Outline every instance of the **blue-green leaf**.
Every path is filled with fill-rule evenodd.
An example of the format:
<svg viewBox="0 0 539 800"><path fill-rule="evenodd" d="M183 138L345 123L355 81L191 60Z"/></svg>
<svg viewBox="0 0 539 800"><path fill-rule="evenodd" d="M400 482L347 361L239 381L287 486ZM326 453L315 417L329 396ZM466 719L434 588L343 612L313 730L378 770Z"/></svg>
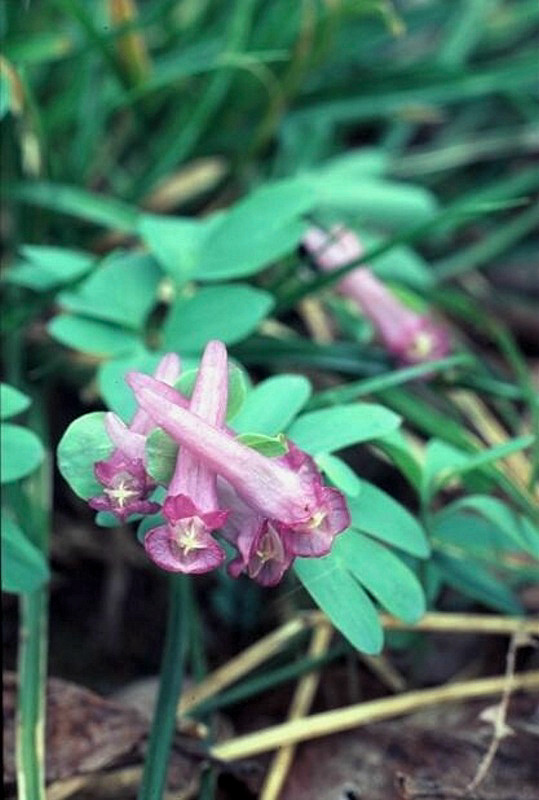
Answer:
<svg viewBox="0 0 539 800"><path fill-rule="evenodd" d="M486 495L471 495L462 498L449 505L437 516L439 524L443 524L445 528L452 526L462 530L462 517L469 517L486 521L493 528L503 535L501 539L505 539L505 549L518 548L527 552L539 559L539 531L532 526L530 531L524 524L523 519L510 508L500 499ZM462 510L472 512L473 515L458 513ZM499 535L496 541L501 541Z"/></svg>
<svg viewBox="0 0 539 800"><path fill-rule="evenodd" d="M314 411L303 415L294 421L288 431L290 438L301 448L314 455L323 452L331 452L361 442L379 438L397 429L400 423L400 417L391 411L379 405L363 403L357 403L352 405L342 405Z"/></svg>
<svg viewBox="0 0 539 800"><path fill-rule="evenodd" d="M425 534L421 525L410 512L401 505L392 497L374 485L366 481L358 479L361 487L357 497L350 498L348 504L352 519L353 527L419 558L426 558L431 551Z"/></svg>
<svg viewBox="0 0 539 800"><path fill-rule="evenodd" d="M140 339L136 334L109 323L73 316L69 314L60 314L51 320L47 327L47 329L51 336L61 343L70 348L101 357L121 355L140 348Z"/></svg>
<svg viewBox="0 0 539 800"><path fill-rule="evenodd" d="M109 255L76 290L61 293L58 298L60 305L72 312L137 330L143 325L149 312L156 301L157 287L162 275L161 271L154 259L147 254L120 252Z"/></svg>
<svg viewBox="0 0 539 800"><path fill-rule="evenodd" d="M232 418L232 425L237 432L243 432L254 431L272 436L285 430L288 425L309 399L311 392L311 386L308 380L302 376L296 375L279 375L261 382L246 396L243 406L237 415Z"/></svg>
<svg viewBox="0 0 539 800"><path fill-rule="evenodd" d="M57 454L59 471L77 495L84 499L100 494L102 490L94 475L94 465L96 461L108 459L113 450L113 446L108 437L104 425L104 412L92 412L73 421L65 432L58 446Z"/></svg>
<svg viewBox="0 0 539 800"><path fill-rule="evenodd" d="M164 326L165 347L181 352L194 353L200 352L210 339L219 339L228 344L239 341L253 331L271 310L274 301L271 294L244 284L233 284L220 286L201 288L192 298L179 297L170 310Z"/></svg>
<svg viewBox="0 0 539 800"><path fill-rule="evenodd" d="M415 574L393 553L387 548L356 531L352 530L338 536L333 546L356 578L389 612L409 623L415 623L425 613L425 597L421 586Z"/></svg>
<svg viewBox="0 0 539 800"><path fill-rule="evenodd" d="M2 590L6 592L21 593L33 592L49 580L49 570L43 554L32 544L21 529L8 513L2 509L1 524L2 578Z"/></svg>
<svg viewBox="0 0 539 800"><path fill-rule="evenodd" d="M486 606L508 614L520 614L524 611L519 601L510 589L500 580L492 575L481 565L476 562L439 553L435 553L433 563L443 576L446 582L461 592Z"/></svg>
<svg viewBox="0 0 539 800"><path fill-rule="evenodd" d="M276 436L271 436L255 433L242 433L236 439L241 443L256 450L267 457L276 457L284 455L288 450L285 437L282 433Z"/></svg>
<svg viewBox="0 0 539 800"><path fill-rule="evenodd" d="M331 553L323 558L311 559L297 559L294 568L303 585L318 605L327 615L333 624L357 649L370 654L375 654L381 651L383 643L383 633L375 607L334 547Z"/></svg>
<svg viewBox="0 0 539 800"><path fill-rule="evenodd" d="M26 476L33 472L43 460L45 453L42 443L35 433L20 426L9 423L4 423L0 426L1 448L0 471L1 483L10 483Z"/></svg>
<svg viewBox="0 0 539 800"><path fill-rule="evenodd" d="M94 256L81 251L57 247L41 245L25 245L20 249L24 260L17 263L5 272L4 277L6 281L38 291L46 291L64 285L81 277L90 270L95 260Z"/></svg>
<svg viewBox="0 0 539 800"><path fill-rule="evenodd" d="M214 215L210 221L178 217L163 217L155 215L145 214L140 217L138 228L138 232L163 269L178 283L182 284L191 279L197 267L200 249L204 240L213 226L220 220L222 214Z"/></svg>
<svg viewBox="0 0 539 800"><path fill-rule="evenodd" d="M18 415L28 408L31 402L29 397L16 388L5 383L0 383L0 419L3 420Z"/></svg>
<svg viewBox="0 0 539 800"><path fill-rule="evenodd" d="M279 258L293 251L299 242L306 226L300 217L314 206L315 201L309 183L301 177L281 181L264 186L247 196L226 213L204 241L195 277L201 280L220 280L250 275Z"/></svg>
<svg viewBox="0 0 539 800"><path fill-rule="evenodd" d="M332 483L335 486L350 497L357 497L361 491L362 483L356 474L347 463L338 457L329 453L320 453L315 458L316 463L329 479Z"/></svg>

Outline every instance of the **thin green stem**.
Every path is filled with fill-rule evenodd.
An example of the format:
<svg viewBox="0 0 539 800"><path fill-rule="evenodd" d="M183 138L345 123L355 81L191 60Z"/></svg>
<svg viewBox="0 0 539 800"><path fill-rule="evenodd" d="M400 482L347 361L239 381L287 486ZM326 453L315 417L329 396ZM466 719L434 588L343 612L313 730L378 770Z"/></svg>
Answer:
<svg viewBox="0 0 539 800"><path fill-rule="evenodd" d="M20 610L18 664L18 688L16 734L16 767L19 800L45 800L45 724L48 635L48 587L44 586L33 592L21 595ZM26 481L16 492L17 516L30 540L46 555L48 550L50 495L50 465L45 461L39 470Z"/></svg>
<svg viewBox="0 0 539 800"><path fill-rule="evenodd" d="M182 684L185 640L186 605L188 601L188 577L173 574L170 578L169 599L169 611L163 655L158 697L153 719L138 800L161 800L165 789L169 757L175 730L177 708Z"/></svg>
<svg viewBox="0 0 539 800"><path fill-rule="evenodd" d="M20 615L18 670L19 680L16 737L16 752L18 797L22 800L45 800L44 730L45 720L45 700L47 645L47 626L48 592L47 588L42 588L32 593L23 595L20 602Z"/></svg>
<svg viewBox="0 0 539 800"><path fill-rule="evenodd" d="M368 394L403 384L409 381L417 379L425 375L443 371L457 367L470 366L474 363L473 357L465 353L461 353L434 362L407 367L377 376L365 379L315 393L308 403L307 408L311 410L339 403L351 402Z"/></svg>

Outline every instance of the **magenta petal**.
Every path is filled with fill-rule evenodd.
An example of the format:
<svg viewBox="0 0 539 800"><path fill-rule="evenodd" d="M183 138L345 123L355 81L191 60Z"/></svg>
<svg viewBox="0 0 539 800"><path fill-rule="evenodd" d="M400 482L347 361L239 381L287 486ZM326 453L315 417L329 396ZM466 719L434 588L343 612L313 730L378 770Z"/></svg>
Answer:
<svg viewBox="0 0 539 800"><path fill-rule="evenodd" d="M230 512L228 509L220 509L216 511L206 512L199 515L209 530L219 530L225 525Z"/></svg>
<svg viewBox="0 0 539 800"><path fill-rule="evenodd" d="M182 519L197 516L199 512L196 506L190 498L182 493L174 496L169 495L165 500L163 507L164 515L172 524Z"/></svg>
<svg viewBox="0 0 539 800"><path fill-rule="evenodd" d="M329 554L335 536L348 528L350 524L350 515L344 497L341 492L336 489L321 486L319 490L320 494L320 508L325 510L320 514L324 514L317 525L312 524L315 520L306 526L299 525L291 526L284 525L280 528L287 550L296 556L309 557L320 557Z"/></svg>
<svg viewBox="0 0 539 800"><path fill-rule="evenodd" d="M164 525L153 529L148 532L144 540L144 547L150 558L161 568L171 572L180 572L190 574L200 574L208 572L222 564L225 558L225 552L209 534L200 534L199 539L201 546L189 551L182 549L178 544L169 525Z"/></svg>
<svg viewBox="0 0 539 800"><path fill-rule="evenodd" d="M222 527L225 523L229 514L228 510L219 509L215 511L205 512L200 511L190 498L185 495L180 495L170 496L166 498L163 508L163 514L172 525L182 520L196 518L203 522L205 527L208 531L215 530Z"/></svg>

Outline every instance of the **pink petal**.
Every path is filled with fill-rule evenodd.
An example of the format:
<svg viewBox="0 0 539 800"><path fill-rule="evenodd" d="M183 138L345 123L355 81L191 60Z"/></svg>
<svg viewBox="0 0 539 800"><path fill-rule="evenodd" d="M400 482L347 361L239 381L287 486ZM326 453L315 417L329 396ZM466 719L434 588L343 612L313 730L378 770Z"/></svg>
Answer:
<svg viewBox="0 0 539 800"><path fill-rule="evenodd" d="M186 554L177 544L170 532L169 526L164 525L153 529L147 533L144 542L145 549L151 559L159 566L166 571L193 574L200 574L208 572L216 568L225 561L225 554L223 550L211 536L207 535L204 539L204 547L192 551Z"/></svg>
<svg viewBox="0 0 539 800"><path fill-rule="evenodd" d="M146 437L142 434L131 431L119 417L112 412L105 413L105 426L107 434L117 449L130 459L135 459L144 460Z"/></svg>

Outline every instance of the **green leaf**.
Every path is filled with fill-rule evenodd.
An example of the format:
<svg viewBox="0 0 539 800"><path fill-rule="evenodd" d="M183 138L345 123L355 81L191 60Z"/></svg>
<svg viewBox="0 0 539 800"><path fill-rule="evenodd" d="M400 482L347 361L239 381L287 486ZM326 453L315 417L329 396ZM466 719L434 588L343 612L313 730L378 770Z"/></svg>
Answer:
<svg viewBox="0 0 539 800"><path fill-rule="evenodd" d="M513 439L501 445L474 453L467 453L439 440L432 440L427 447L427 455L424 469L422 490L425 495L434 491L442 485L458 475L463 475L474 470L489 466L514 452L525 449L534 443L536 436L528 435Z"/></svg>
<svg viewBox="0 0 539 800"><path fill-rule="evenodd" d="M43 181L32 181L17 184L10 189L12 196L24 202L51 210L77 217L101 225L128 232L134 232L138 215L138 210L120 201L81 189L73 186Z"/></svg>
<svg viewBox="0 0 539 800"><path fill-rule="evenodd" d="M1 483L10 483L28 475L36 469L43 460L45 453L41 442L34 432L20 426L4 422L0 427L1 443L1 465L0 469Z"/></svg>
<svg viewBox="0 0 539 800"><path fill-rule="evenodd" d="M149 474L157 483L164 485L168 485L173 476L178 456L179 445L167 434L157 427L147 438L146 443L146 467Z"/></svg>
<svg viewBox="0 0 539 800"><path fill-rule="evenodd" d="M139 234L161 266L176 281L181 284L191 279L195 272L198 262L200 249L204 240L213 226L219 222L222 214L217 214L210 218L211 222L179 217L163 217L155 215L144 214L140 218L138 226Z"/></svg>
<svg viewBox="0 0 539 800"><path fill-rule="evenodd" d="M392 497L374 485L366 481L358 479L360 484L360 491L357 497L350 498L348 502L353 527L419 558L427 558L430 553L430 548L423 528L413 515Z"/></svg>
<svg viewBox="0 0 539 800"><path fill-rule="evenodd" d="M435 553L433 563L443 576L446 582L466 595L488 607L509 614L523 614L522 606L511 590L500 580L489 573L486 569L476 562L450 556L445 554Z"/></svg>
<svg viewBox="0 0 539 800"><path fill-rule="evenodd" d="M281 434L274 436L268 436L263 434L253 433L242 433L236 439L241 443L256 450L267 457L276 457L284 455L288 450L285 437Z"/></svg>
<svg viewBox="0 0 539 800"><path fill-rule="evenodd" d="M379 654L383 645L383 633L376 609L364 590L350 572L347 565L335 550L335 544L332 552L326 557L314 559L296 559L294 569L301 582L318 605L327 615L333 624L358 650L371 654Z"/></svg>
<svg viewBox="0 0 539 800"><path fill-rule="evenodd" d="M422 469L405 438L400 430L396 430L373 442L373 444L377 449L381 450L405 477L416 490L420 488L422 477Z"/></svg>
<svg viewBox="0 0 539 800"><path fill-rule="evenodd" d="M0 419L3 420L17 415L21 413L29 407L31 401L29 397L16 388L5 383L0 383Z"/></svg>
<svg viewBox="0 0 539 800"><path fill-rule="evenodd" d="M311 393L311 385L305 377L298 375L279 375L261 382L246 396L243 406L237 415L233 417L232 424L235 430L241 433L253 430L271 436L285 430L291 421L306 403Z"/></svg>
<svg viewBox="0 0 539 800"><path fill-rule="evenodd" d="M69 314L60 314L52 319L47 326L47 330L52 337L67 347L100 357L117 356L140 348L140 339L136 334L114 325L104 322L73 316Z"/></svg>
<svg viewBox="0 0 539 800"><path fill-rule="evenodd" d="M201 351L207 342L212 339L219 339L228 344L239 341L252 332L271 310L274 301L270 294L245 284L234 284L199 289L192 298L179 297L169 311L164 327L164 339L166 347L180 352L195 353Z"/></svg>
<svg viewBox="0 0 539 800"><path fill-rule="evenodd" d="M361 442L379 438L398 428L400 421L400 417L383 407L375 404L357 403L352 405L343 405L315 411L300 416L289 428L288 435L299 447L314 455L323 452L331 452Z"/></svg>
<svg viewBox="0 0 539 800"><path fill-rule="evenodd" d="M315 201L310 183L301 177L282 181L260 188L238 203L226 213L204 241L196 271L196 277L200 280L222 280L250 275L294 250L307 227L300 217L314 206Z"/></svg>
<svg viewBox="0 0 539 800"><path fill-rule="evenodd" d="M409 623L415 623L425 613L425 597L421 586L415 574L393 553L387 548L356 531L352 530L337 537L333 546L356 579L391 613Z"/></svg>
<svg viewBox="0 0 539 800"><path fill-rule="evenodd" d="M104 425L105 412L92 412L73 421L66 430L58 446L57 455L59 471L75 493L81 498L86 499L101 493L102 488L94 476L94 465L96 461L108 459L113 450L113 446L108 437Z"/></svg>
<svg viewBox="0 0 539 800"><path fill-rule="evenodd" d="M348 180L363 180L366 175L380 177L387 172L390 166L390 157L383 149L362 147L324 161L322 165L316 169L316 174L324 178L346 182Z"/></svg>
<svg viewBox="0 0 539 800"><path fill-rule="evenodd" d="M99 391L109 409L115 412L126 422L131 420L136 410L137 405L132 391L125 381L126 374L130 371L139 371L145 373L152 374L163 354L150 352L141 348L139 351L130 355L109 360L100 365L98 373L98 381Z"/></svg>
<svg viewBox="0 0 539 800"><path fill-rule="evenodd" d="M336 456L329 453L320 453L315 458L316 463L334 485L350 497L357 497L361 491L361 482L354 471L341 459Z"/></svg>
<svg viewBox="0 0 539 800"><path fill-rule="evenodd" d="M26 245L21 248L21 254L25 260L17 263L4 273L4 280L11 283L38 291L47 291L75 280L81 277L90 270L95 260L94 256L80 251L57 247L41 245Z"/></svg>
<svg viewBox="0 0 539 800"><path fill-rule="evenodd" d="M507 539L507 547L517 547L529 553L539 559L539 532L532 524L529 529L525 524L524 519L517 514L500 499L486 495L471 495L460 499L447 506L437 517L445 524L448 518L452 519L456 516L464 516L455 512L462 510L468 510L475 513L503 533Z"/></svg>
<svg viewBox="0 0 539 800"><path fill-rule="evenodd" d="M313 177L313 188L317 201L316 205L338 210L344 212L351 212L365 224L372 224L391 228L409 225L428 220L436 211L437 205L433 195L423 187L411 184L392 182L363 176L357 181L349 180L343 181L341 176L324 176L317 179Z"/></svg>
<svg viewBox="0 0 539 800"><path fill-rule="evenodd" d="M116 323L125 327L137 330L142 327L148 314L156 301L157 287L162 274L154 259L148 255L139 253L119 252L109 255L75 291L63 292L58 297L59 304L72 312L104 321Z"/></svg>
<svg viewBox="0 0 539 800"><path fill-rule="evenodd" d="M434 281L433 274L426 261L413 249L404 245L398 245L374 260L371 267L372 271L380 278L385 281L394 281L420 289L425 289L433 285ZM383 239L361 230L360 239L366 249L371 250L382 244Z"/></svg>
<svg viewBox="0 0 539 800"><path fill-rule="evenodd" d="M31 543L17 523L2 508L1 524L2 578L2 591L16 593L28 593L36 590L49 580L50 574L43 554Z"/></svg>

